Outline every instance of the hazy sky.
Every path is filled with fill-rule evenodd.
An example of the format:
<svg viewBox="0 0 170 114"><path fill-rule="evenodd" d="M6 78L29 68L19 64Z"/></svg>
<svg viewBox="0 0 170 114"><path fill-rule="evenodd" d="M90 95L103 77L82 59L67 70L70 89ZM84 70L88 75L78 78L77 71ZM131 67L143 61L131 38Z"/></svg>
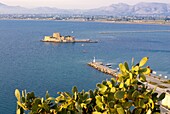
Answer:
<svg viewBox="0 0 170 114"><path fill-rule="evenodd" d="M170 0L0 0L0 3L4 3L5 4L15 6L19 6L17 5L29 8L43 6L54 7L58 8L71 9L69 8L74 9L86 9L95 8L103 6L105 6L118 3L126 3L131 5L141 2L155 2L170 3Z"/></svg>

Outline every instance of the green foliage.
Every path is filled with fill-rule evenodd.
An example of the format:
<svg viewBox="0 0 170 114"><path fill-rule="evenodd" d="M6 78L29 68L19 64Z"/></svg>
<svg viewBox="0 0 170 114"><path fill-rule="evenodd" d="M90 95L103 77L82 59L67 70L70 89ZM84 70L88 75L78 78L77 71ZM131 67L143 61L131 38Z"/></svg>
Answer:
<svg viewBox="0 0 170 114"><path fill-rule="evenodd" d="M104 81L96 85L98 87L94 91L90 90L86 93L83 89L80 93L76 87L72 87L72 93L64 92L58 92L59 96L55 98L51 97L47 91L45 96L45 98L36 97L32 91L28 93L23 90L21 95L18 89L16 89L15 94L17 100L17 107L16 114L24 114L24 111L29 111L30 114L143 114L160 113L160 108L158 102L162 100L165 96L165 93L163 93L159 96L154 90L148 90L146 85L142 83L147 81L145 76L150 74L151 70L149 67L144 67L149 57L144 57L138 64L134 65L134 60L132 60L132 66L130 67L127 62L118 64L120 68L120 72L115 80L113 77L111 80Z"/></svg>

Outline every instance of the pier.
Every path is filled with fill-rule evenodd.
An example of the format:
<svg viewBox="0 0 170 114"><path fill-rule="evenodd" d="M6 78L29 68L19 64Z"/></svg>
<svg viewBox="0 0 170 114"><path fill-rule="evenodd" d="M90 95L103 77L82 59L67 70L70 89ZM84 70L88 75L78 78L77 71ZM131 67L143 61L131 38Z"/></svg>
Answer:
<svg viewBox="0 0 170 114"><path fill-rule="evenodd" d="M102 62L92 62L88 63L88 65L94 68L99 71L112 76L115 77L117 76L117 73L118 71L110 68L106 66L103 65Z"/></svg>
<svg viewBox="0 0 170 114"><path fill-rule="evenodd" d="M159 76L155 76L151 75L151 76L146 75L147 84L151 89L157 86L158 86L157 89L157 91L162 92L170 91L170 85L169 83L165 83L163 82L167 81L167 79L162 79L157 77ZM115 69L110 68L105 65L101 62L96 62L95 59L95 57L93 61L88 63L88 65L101 72L112 76L116 78L119 71Z"/></svg>
<svg viewBox="0 0 170 114"><path fill-rule="evenodd" d="M159 94L165 92L166 94L165 98L162 101L160 106L161 110L161 114L170 114L170 84L163 83L164 80L165 82L165 79L161 79L157 78L156 77L151 75L152 76L146 76L146 78L147 82L143 83L146 84L148 87L148 89L155 89L153 88L157 87L156 90L157 93ZM116 78L119 71L108 67L106 66L101 62L96 62L95 58L95 56L93 61L88 63L88 65L101 72L112 76ZM151 83L148 82L154 82L157 84L155 85ZM163 86L162 88L160 87Z"/></svg>

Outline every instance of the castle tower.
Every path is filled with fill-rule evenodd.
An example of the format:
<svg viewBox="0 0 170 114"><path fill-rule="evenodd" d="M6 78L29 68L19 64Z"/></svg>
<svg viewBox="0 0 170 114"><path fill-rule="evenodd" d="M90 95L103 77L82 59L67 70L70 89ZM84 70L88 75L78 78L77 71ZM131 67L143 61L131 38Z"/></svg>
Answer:
<svg viewBox="0 0 170 114"><path fill-rule="evenodd" d="M60 33L53 33L53 37L56 38L60 38Z"/></svg>

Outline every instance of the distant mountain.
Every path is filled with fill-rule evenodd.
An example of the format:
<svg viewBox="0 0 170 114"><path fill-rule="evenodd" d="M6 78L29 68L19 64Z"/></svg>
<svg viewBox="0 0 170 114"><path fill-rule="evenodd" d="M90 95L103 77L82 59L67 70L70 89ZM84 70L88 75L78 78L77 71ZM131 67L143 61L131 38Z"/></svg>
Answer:
<svg viewBox="0 0 170 114"><path fill-rule="evenodd" d="M122 3L118 3L120 4L113 4L109 6L99 8L90 10L89 9L90 13L90 14L109 15L118 16L122 16L127 15L125 16L138 15L170 15L170 4L160 3L139 3L135 5L130 5Z"/></svg>
<svg viewBox="0 0 170 114"><path fill-rule="evenodd" d="M10 6L0 3L0 14L18 14L25 13L29 13L29 10L23 7L17 6Z"/></svg>
<svg viewBox="0 0 170 114"><path fill-rule="evenodd" d="M137 5L133 6L132 13L133 11L135 15L142 15L140 14L147 15L159 14L166 15L170 15L170 4L160 3L138 3L140 4L135 4Z"/></svg>
<svg viewBox="0 0 170 114"><path fill-rule="evenodd" d="M5 6L7 5L0 3L0 7Z"/></svg>
<svg viewBox="0 0 170 114"><path fill-rule="evenodd" d="M49 7L39 7L33 8L31 9L18 6L10 6L0 3L0 14L82 14L82 10L78 10L70 9L71 10L65 9L61 9Z"/></svg>
<svg viewBox="0 0 170 114"><path fill-rule="evenodd" d="M111 4L113 5L98 8L85 10L75 9L69 9L71 10L65 9L61 9L49 7L39 7L30 9L18 6L10 6L0 3L0 14L76 14L93 15L102 15L119 16L124 16L141 15L170 15L170 4L162 3L146 3L142 2L144 3L139 3L135 5L130 5L122 3L116 4Z"/></svg>
<svg viewBox="0 0 170 114"><path fill-rule="evenodd" d="M109 6L97 8L95 9L88 10L87 13L90 14L95 15L93 14L104 15L115 15L113 16L117 15L115 16L124 15L128 15L133 12L131 12L132 10L131 11L132 7L132 6L122 3L118 3L120 4L113 4Z"/></svg>

